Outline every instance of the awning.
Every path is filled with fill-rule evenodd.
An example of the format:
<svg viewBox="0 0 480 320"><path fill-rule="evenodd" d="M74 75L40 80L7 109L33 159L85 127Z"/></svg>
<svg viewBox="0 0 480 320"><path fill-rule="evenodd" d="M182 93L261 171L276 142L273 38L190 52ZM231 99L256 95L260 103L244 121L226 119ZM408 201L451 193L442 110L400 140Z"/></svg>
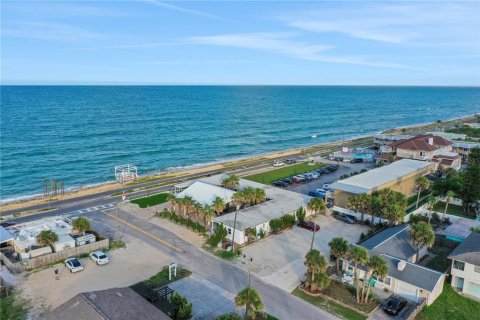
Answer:
<svg viewBox="0 0 480 320"><path fill-rule="evenodd" d="M0 244L2 244L9 241L13 240L14 238L4 227L0 226Z"/></svg>

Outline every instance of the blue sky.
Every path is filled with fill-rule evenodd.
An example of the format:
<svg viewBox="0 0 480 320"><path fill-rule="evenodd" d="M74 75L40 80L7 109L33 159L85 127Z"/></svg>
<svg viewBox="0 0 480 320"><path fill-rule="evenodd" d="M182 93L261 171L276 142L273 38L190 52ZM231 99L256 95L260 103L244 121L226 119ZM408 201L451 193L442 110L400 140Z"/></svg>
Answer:
<svg viewBox="0 0 480 320"><path fill-rule="evenodd" d="M131 1L3 1L1 13L1 74L3 83L120 83L197 84L340 84L381 85L480 85L480 2L452 1L324 1L310 2L262 1Z"/></svg>

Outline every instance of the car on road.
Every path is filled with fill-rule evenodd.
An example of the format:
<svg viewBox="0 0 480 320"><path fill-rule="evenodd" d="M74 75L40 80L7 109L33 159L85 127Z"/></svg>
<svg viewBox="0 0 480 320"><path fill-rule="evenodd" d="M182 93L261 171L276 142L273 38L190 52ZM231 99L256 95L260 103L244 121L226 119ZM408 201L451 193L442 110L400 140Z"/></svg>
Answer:
<svg viewBox="0 0 480 320"><path fill-rule="evenodd" d="M352 163L363 163L363 159L361 158L355 158L350 161Z"/></svg>
<svg viewBox="0 0 480 320"><path fill-rule="evenodd" d="M313 231L318 231L320 230L320 226L317 224L311 221L299 221L298 225L299 227L307 229Z"/></svg>
<svg viewBox="0 0 480 320"><path fill-rule="evenodd" d="M0 226L5 228L8 227L12 226L16 224L16 222L12 221L8 221L0 223Z"/></svg>
<svg viewBox="0 0 480 320"><path fill-rule="evenodd" d="M106 254L101 251L97 251L95 252L94 252L89 255L90 259L96 263L98 265L104 265L108 263L109 263L109 259L106 255Z"/></svg>
<svg viewBox="0 0 480 320"><path fill-rule="evenodd" d="M348 216L343 214L336 214L335 217L336 219L346 223L349 224L355 224L355 220Z"/></svg>
<svg viewBox="0 0 480 320"><path fill-rule="evenodd" d="M70 258L65 260L65 266L69 269L71 273L78 272L84 270L84 268L80 261L76 258Z"/></svg>
<svg viewBox="0 0 480 320"><path fill-rule="evenodd" d="M279 167L284 165L284 163L280 161L274 161L272 165L275 167Z"/></svg>
<svg viewBox="0 0 480 320"><path fill-rule="evenodd" d="M398 296L391 296L385 301L384 302L382 307L385 312L390 314L393 315L397 315L407 304L408 303L406 299L402 297Z"/></svg>
<svg viewBox="0 0 480 320"><path fill-rule="evenodd" d="M287 164L293 164L297 162L296 160L292 159L286 159L284 162Z"/></svg>
<svg viewBox="0 0 480 320"><path fill-rule="evenodd" d="M276 181L272 183L275 186L280 187L284 187L288 186L288 183L281 181Z"/></svg>

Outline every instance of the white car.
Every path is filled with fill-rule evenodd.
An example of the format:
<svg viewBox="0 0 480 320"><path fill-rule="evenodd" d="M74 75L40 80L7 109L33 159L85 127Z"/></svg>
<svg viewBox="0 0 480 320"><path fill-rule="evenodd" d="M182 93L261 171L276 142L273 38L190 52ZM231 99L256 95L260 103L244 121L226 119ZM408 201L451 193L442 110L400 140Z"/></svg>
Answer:
<svg viewBox="0 0 480 320"><path fill-rule="evenodd" d="M327 190L325 191L330 191L331 189L331 185L329 184L323 184L322 189Z"/></svg>
<svg viewBox="0 0 480 320"><path fill-rule="evenodd" d="M69 269L71 273L78 272L84 270L84 268L80 261L76 258L70 258L65 260L65 266Z"/></svg>
<svg viewBox="0 0 480 320"><path fill-rule="evenodd" d="M101 251L97 251L95 252L94 252L89 255L91 260L95 262L98 265L104 265L108 263L109 263L109 259L106 255L106 254Z"/></svg>
<svg viewBox="0 0 480 320"><path fill-rule="evenodd" d="M274 167L279 167L284 165L284 163L280 161L277 161L273 162L273 164Z"/></svg>

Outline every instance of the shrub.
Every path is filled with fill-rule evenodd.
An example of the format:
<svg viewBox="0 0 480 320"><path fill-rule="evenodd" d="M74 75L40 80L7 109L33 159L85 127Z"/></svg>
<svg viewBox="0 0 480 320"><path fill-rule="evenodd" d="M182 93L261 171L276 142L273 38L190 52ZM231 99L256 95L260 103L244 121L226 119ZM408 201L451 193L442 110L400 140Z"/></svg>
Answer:
<svg viewBox="0 0 480 320"><path fill-rule="evenodd" d="M364 168L365 169L361 169L360 173L363 173L368 171L368 170Z"/></svg>
<svg viewBox="0 0 480 320"><path fill-rule="evenodd" d="M213 233L207 241L207 242L211 247L215 247L226 237L228 233L226 228L222 225L219 225L215 230L214 235Z"/></svg>
<svg viewBox="0 0 480 320"><path fill-rule="evenodd" d="M265 236L266 234L266 233L264 229L262 227L259 231L259 235L262 240Z"/></svg>
<svg viewBox="0 0 480 320"><path fill-rule="evenodd" d="M243 320L242 316L235 312L231 312L229 313L217 316L215 319L216 320Z"/></svg>
<svg viewBox="0 0 480 320"><path fill-rule="evenodd" d="M73 228L78 231L78 232L83 234L86 231L91 229L90 221L87 218L83 217L78 217L78 218L73 220L72 223Z"/></svg>
<svg viewBox="0 0 480 320"><path fill-rule="evenodd" d="M46 246L50 246L57 241L58 241L58 235L54 232L50 230L44 230L40 232L37 237L37 243L40 245Z"/></svg>
<svg viewBox="0 0 480 320"><path fill-rule="evenodd" d="M188 303L187 299L176 292L175 292L171 298L170 296L170 302L175 305L174 309L170 312L170 316L171 316L173 320L187 320L191 318L192 316L192 303L188 304Z"/></svg>
<svg viewBox="0 0 480 320"><path fill-rule="evenodd" d="M302 207L301 207L297 210L296 215L297 219L300 221L304 221L306 216L306 212L304 208Z"/></svg>
<svg viewBox="0 0 480 320"><path fill-rule="evenodd" d="M269 222L270 228L271 228L274 233L282 228L282 221L279 219L273 219Z"/></svg>
<svg viewBox="0 0 480 320"><path fill-rule="evenodd" d="M280 218L282 223L282 228L286 228L291 227L295 224L295 216L293 215L288 214L286 215L285 215Z"/></svg>

